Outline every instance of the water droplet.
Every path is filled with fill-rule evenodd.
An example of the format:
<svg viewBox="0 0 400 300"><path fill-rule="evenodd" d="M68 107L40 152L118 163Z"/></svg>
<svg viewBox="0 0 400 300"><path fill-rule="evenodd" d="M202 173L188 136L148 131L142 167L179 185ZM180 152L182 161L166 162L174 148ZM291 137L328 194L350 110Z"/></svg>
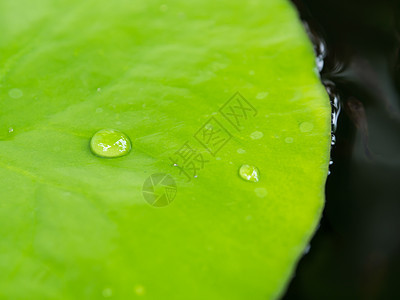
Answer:
<svg viewBox="0 0 400 300"><path fill-rule="evenodd" d="M205 125L204 128L210 131L212 131L214 127L213 126L213 125L209 123Z"/></svg>
<svg viewBox="0 0 400 300"><path fill-rule="evenodd" d="M263 137L263 133L259 131L256 131L252 133L251 132L250 137L253 139L261 139Z"/></svg>
<svg viewBox="0 0 400 300"><path fill-rule="evenodd" d="M14 88L10 90L9 91L8 93L11 98L17 99L22 97L23 96L23 92L20 89Z"/></svg>
<svg viewBox="0 0 400 300"><path fill-rule="evenodd" d="M314 127L314 125L312 123L308 122L302 122L299 126L301 132L305 133L306 132L310 132Z"/></svg>
<svg viewBox="0 0 400 300"><path fill-rule="evenodd" d="M333 134L332 133L331 140L331 144L332 146L336 144L336 136Z"/></svg>
<svg viewBox="0 0 400 300"><path fill-rule="evenodd" d="M308 254L311 248L311 246L309 243L304 250L304 254Z"/></svg>
<svg viewBox="0 0 400 300"><path fill-rule="evenodd" d="M259 180L259 171L257 167L245 164L241 166L239 170L239 174L241 178L247 181L258 182Z"/></svg>
<svg viewBox="0 0 400 300"><path fill-rule="evenodd" d="M8 130L9 133L13 133L14 131L14 130L11 126Z"/></svg>
<svg viewBox="0 0 400 300"><path fill-rule="evenodd" d="M267 92L261 92L256 95L256 99L263 99L267 97L269 93Z"/></svg>
<svg viewBox="0 0 400 300"><path fill-rule="evenodd" d="M267 190L264 188L258 188L254 189L254 191L258 197L263 198L267 195Z"/></svg>
<svg viewBox="0 0 400 300"><path fill-rule="evenodd" d="M294 139L291 137L286 137L285 140L286 143L293 143Z"/></svg>
<svg viewBox="0 0 400 300"><path fill-rule="evenodd" d="M246 153L246 150L245 150L241 148L239 148L238 150L237 148L237 153L242 154Z"/></svg>
<svg viewBox="0 0 400 300"><path fill-rule="evenodd" d="M90 142L90 147L93 153L101 157L111 158L124 156L130 152L131 148L131 143L128 137L123 133L117 130L109 129L102 129L94 134Z"/></svg>
<svg viewBox="0 0 400 300"><path fill-rule="evenodd" d="M97 88L97 92L101 92L101 88L99 88L101 87Z"/></svg>

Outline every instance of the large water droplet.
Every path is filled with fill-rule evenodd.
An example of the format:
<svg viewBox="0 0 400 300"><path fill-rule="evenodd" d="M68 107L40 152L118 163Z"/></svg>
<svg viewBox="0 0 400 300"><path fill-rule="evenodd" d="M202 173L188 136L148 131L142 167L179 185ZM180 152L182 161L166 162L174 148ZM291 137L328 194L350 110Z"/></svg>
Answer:
<svg viewBox="0 0 400 300"><path fill-rule="evenodd" d="M258 168L257 167L245 164L241 166L239 170L239 174L241 178L247 181L258 182L260 177Z"/></svg>
<svg viewBox="0 0 400 300"><path fill-rule="evenodd" d="M131 143L128 137L123 133L117 130L111 129L102 129L94 134L90 142L90 147L92 152L96 155L102 157L111 158L120 157L125 155L129 153L131 149Z"/></svg>

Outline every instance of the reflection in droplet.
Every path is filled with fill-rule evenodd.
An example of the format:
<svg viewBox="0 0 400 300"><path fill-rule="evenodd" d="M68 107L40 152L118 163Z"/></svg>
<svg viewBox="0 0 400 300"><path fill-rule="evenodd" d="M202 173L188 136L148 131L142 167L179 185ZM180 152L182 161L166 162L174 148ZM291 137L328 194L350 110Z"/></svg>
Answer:
<svg viewBox="0 0 400 300"><path fill-rule="evenodd" d="M241 166L239 170L239 174L241 178L247 181L258 182L260 177L258 168L257 167L245 164Z"/></svg>
<svg viewBox="0 0 400 300"><path fill-rule="evenodd" d="M253 139L261 139L263 137L263 133L259 131L256 131L252 133L251 132L250 137Z"/></svg>
<svg viewBox="0 0 400 300"><path fill-rule="evenodd" d="M22 97L23 96L23 92L20 89L14 88L10 90L9 91L8 93L11 98L17 99Z"/></svg>
<svg viewBox="0 0 400 300"><path fill-rule="evenodd" d="M308 122L302 122L299 126L301 132L305 133L306 132L310 132L314 127L314 125L312 123Z"/></svg>
<svg viewBox="0 0 400 300"><path fill-rule="evenodd" d="M131 143L128 137L123 133L117 130L111 129L102 129L94 134L90 142L90 147L92 152L96 155L102 157L111 158L120 157L125 155L129 153L131 149Z"/></svg>

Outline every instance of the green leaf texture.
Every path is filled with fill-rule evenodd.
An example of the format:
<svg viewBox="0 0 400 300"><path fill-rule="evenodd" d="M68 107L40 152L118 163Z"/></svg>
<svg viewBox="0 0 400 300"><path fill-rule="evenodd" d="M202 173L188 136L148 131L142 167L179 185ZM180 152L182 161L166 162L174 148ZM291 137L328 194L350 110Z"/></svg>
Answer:
<svg viewBox="0 0 400 300"><path fill-rule="evenodd" d="M291 4L283 0L244 1L126 0L101 1L81 0L1 0L0 8L0 299L191 299L276 299L281 295L299 258L318 224L324 200L324 187L328 169L330 142L330 106L328 98L316 72L312 47ZM89 145L92 134L103 128L118 129L131 138L132 150L127 156L108 159L92 155ZM255 166L259 171L258 182L244 180L238 175L241 165ZM145 182L155 184L155 195L167 195L157 203L147 202L142 189ZM168 174L177 187L164 185L149 177L153 174Z"/></svg>

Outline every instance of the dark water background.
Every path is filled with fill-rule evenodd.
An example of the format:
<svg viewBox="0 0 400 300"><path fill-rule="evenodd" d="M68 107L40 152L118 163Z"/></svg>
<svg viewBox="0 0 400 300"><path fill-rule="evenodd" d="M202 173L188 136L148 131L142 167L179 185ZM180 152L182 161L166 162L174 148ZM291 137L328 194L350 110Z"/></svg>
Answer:
<svg viewBox="0 0 400 300"><path fill-rule="evenodd" d="M308 23L321 65L321 78L331 93L331 100L340 102L341 111L337 122L336 143L332 148L332 165L326 188L326 204L321 225L311 243L310 252L304 256L297 267L296 274L283 298L287 300L374 299L400 300L400 97L400 1L310 0L293 0L299 10L301 17Z"/></svg>

